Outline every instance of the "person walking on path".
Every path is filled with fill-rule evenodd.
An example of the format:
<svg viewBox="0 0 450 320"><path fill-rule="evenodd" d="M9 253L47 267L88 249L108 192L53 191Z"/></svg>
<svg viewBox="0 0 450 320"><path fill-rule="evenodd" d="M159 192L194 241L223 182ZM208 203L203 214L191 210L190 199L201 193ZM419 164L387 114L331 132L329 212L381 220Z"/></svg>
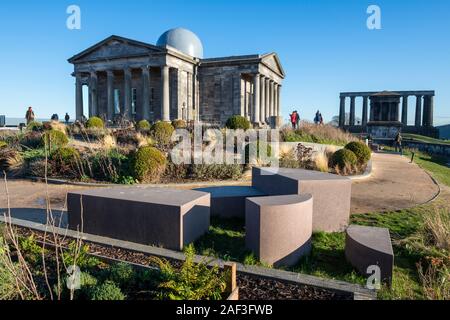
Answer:
<svg viewBox="0 0 450 320"><path fill-rule="evenodd" d="M69 122L70 118L70 117L68 113L66 113L65 116L64 120L65 119L66 126Z"/></svg>
<svg viewBox="0 0 450 320"><path fill-rule="evenodd" d="M316 125L318 125L320 121L319 117L320 113L319 110L318 110L315 115L314 120L313 120Z"/></svg>
<svg viewBox="0 0 450 320"><path fill-rule="evenodd" d="M394 140L395 150L395 152L400 152L401 156L403 154L402 145L402 139L401 132L399 131L396 136Z"/></svg>
<svg viewBox="0 0 450 320"><path fill-rule="evenodd" d="M300 116L298 112L296 111L298 110L295 111L296 115L296 128L299 129L300 127Z"/></svg>
<svg viewBox="0 0 450 320"><path fill-rule="evenodd" d="M30 106L27 111L25 117L27 125L31 123L31 122L35 120L35 116L34 111L33 111L31 106Z"/></svg>
<svg viewBox="0 0 450 320"><path fill-rule="evenodd" d="M296 129L297 125L298 117L297 111L293 111L290 115L290 121L293 129Z"/></svg>

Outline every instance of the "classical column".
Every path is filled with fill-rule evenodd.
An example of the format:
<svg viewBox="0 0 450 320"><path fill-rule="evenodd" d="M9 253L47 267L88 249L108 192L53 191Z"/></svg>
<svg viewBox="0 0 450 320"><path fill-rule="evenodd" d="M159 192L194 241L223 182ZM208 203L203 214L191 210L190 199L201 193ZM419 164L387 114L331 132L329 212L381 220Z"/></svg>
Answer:
<svg viewBox="0 0 450 320"><path fill-rule="evenodd" d="M428 125L431 127L435 126L434 125L434 96L430 95L429 97L428 106Z"/></svg>
<svg viewBox="0 0 450 320"><path fill-rule="evenodd" d="M416 104L415 121L415 125L416 127L420 127L421 126L421 122L422 104L422 96L420 95L416 95Z"/></svg>
<svg viewBox="0 0 450 320"><path fill-rule="evenodd" d="M273 116L277 116L278 114L278 84L275 83L274 86L274 109Z"/></svg>
<svg viewBox="0 0 450 320"><path fill-rule="evenodd" d="M106 70L107 76L107 119L109 120L113 120L115 112L114 107L114 74L112 70L108 70L107 72Z"/></svg>
<svg viewBox="0 0 450 320"><path fill-rule="evenodd" d="M269 123L270 109L270 81L272 81L268 78L266 78L265 81L265 122L268 123Z"/></svg>
<svg viewBox="0 0 450 320"><path fill-rule="evenodd" d="M253 95L254 95L253 102L253 117L252 121L255 123L259 123L260 121L260 76L257 72L257 74L254 74L253 79L254 90Z"/></svg>
<svg viewBox="0 0 450 320"><path fill-rule="evenodd" d="M144 119L149 120L150 116L150 70L148 66L144 66L143 68L142 66L142 110L141 115L142 119Z"/></svg>
<svg viewBox="0 0 450 320"><path fill-rule="evenodd" d="M408 96L406 95L402 97L402 124L405 126L407 126L408 122Z"/></svg>
<svg viewBox="0 0 450 320"><path fill-rule="evenodd" d="M339 127L341 127L341 128L345 126L345 103L346 97L344 96L340 96L340 101L339 118Z"/></svg>
<svg viewBox="0 0 450 320"><path fill-rule="evenodd" d="M270 82L270 100L269 117L269 122L270 120L270 116L271 118L274 114L275 103L275 89L274 91L275 84L273 80L271 81Z"/></svg>
<svg viewBox="0 0 450 320"><path fill-rule="evenodd" d="M429 96L424 96L423 99L423 104L422 121L422 126L427 127L429 126L429 122L428 118L429 114L428 112L429 106Z"/></svg>
<svg viewBox="0 0 450 320"><path fill-rule="evenodd" d="M263 76L261 76L260 82L261 86L260 91L261 91L260 108L260 121L261 123L265 123L266 121L265 111L265 107L267 102L266 100L266 96L265 87L266 87L265 82L265 77Z"/></svg>
<svg viewBox="0 0 450 320"><path fill-rule="evenodd" d="M350 126L354 126L355 124L355 98L357 98L353 96L351 97L350 112Z"/></svg>
<svg viewBox="0 0 450 320"><path fill-rule="evenodd" d="M81 75L82 74L78 73L76 75L76 120L82 120L83 114L83 102L82 83Z"/></svg>
<svg viewBox="0 0 450 320"><path fill-rule="evenodd" d="M280 85L276 86L278 87L277 92L277 109L276 114L279 118L281 115L281 90L282 86Z"/></svg>
<svg viewBox="0 0 450 320"><path fill-rule="evenodd" d="M95 116L99 116L98 111L98 106L97 108L98 102L97 89L97 85L98 81L97 74L94 70L90 73L89 84L89 117Z"/></svg>
<svg viewBox="0 0 450 320"><path fill-rule="evenodd" d="M125 70L124 68L124 107L123 116L125 116L125 118L131 118L132 111L131 108L132 101L131 88L131 70L130 68L126 68Z"/></svg>
<svg viewBox="0 0 450 320"><path fill-rule="evenodd" d="M169 122L170 120L170 105L169 84L169 67L166 65L162 66L161 67L161 73L162 89L162 93L161 116L161 120L164 121Z"/></svg>
<svg viewBox="0 0 450 320"><path fill-rule="evenodd" d="M362 119L362 125L363 127L367 126L368 118L368 96L363 96L363 102Z"/></svg>

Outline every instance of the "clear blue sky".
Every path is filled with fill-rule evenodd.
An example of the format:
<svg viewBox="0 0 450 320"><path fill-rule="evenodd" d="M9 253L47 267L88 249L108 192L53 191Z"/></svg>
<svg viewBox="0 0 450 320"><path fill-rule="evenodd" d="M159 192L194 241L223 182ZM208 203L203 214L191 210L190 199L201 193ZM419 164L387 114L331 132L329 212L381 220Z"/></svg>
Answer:
<svg viewBox="0 0 450 320"><path fill-rule="evenodd" d="M282 105L284 117L293 108L299 109L302 117L312 118L316 110L321 109L326 121L338 113L340 91L402 90L436 89L435 124L450 123L450 0L344 0L248 1L226 0L157 1L127 0L19 1L3 1L0 5L0 31L1 35L0 64L0 113L12 117L22 117L27 106L33 105L38 117L48 117L55 112L61 115L67 111L74 116L74 80L70 75L73 67L67 62L68 58L112 34L116 34L153 44L165 30L178 26L190 29L199 35L203 43L206 57L260 53L275 51L279 56L287 75L283 86ZM71 31L66 28L66 8L72 4L80 5L82 14L82 29ZM380 5L382 12L382 30L369 31L366 26L367 15L366 10L370 4ZM410 99L410 117L412 121L415 100Z"/></svg>

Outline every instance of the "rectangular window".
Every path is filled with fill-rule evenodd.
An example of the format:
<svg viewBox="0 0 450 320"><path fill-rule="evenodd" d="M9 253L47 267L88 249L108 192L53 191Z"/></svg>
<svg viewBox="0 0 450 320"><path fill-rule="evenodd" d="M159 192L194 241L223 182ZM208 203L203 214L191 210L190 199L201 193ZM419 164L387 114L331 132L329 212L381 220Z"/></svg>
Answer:
<svg viewBox="0 0 450 320"><path fill-rule="evenodd" d="M114 110L115 114L119 114L121 113L120 96L120 89L114 89Z"/></svg>
<svg viewBox="0 0 450 320"><path fill-rule="evenodd" d="M132 114L136 114L137 97L137 90L136 88L132 88L132 103L131 101Z"/></svg>

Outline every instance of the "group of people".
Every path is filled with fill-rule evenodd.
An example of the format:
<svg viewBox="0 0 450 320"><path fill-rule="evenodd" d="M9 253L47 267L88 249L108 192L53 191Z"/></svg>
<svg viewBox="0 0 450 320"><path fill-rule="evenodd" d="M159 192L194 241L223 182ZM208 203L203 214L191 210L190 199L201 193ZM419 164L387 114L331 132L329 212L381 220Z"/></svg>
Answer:
<svg viewBox="0 0 450 320"><path fill-rule="evenodd" d="M26 119L26 123L27 125L34 121L35 119L35 114L31 106L30 106L26 112L25 119ZM58 114L54 114L51 116L51 120L54 121L59 121L59 117ZM66 124L68 124L70 120L70 117L68 113L66 113L64 119Z"/></svg>
<svg viewBox="0 0 450 320"><path fill-rule="evenodd" d="M290 121L293 129L298 129L299 127L300 120L300 116L297 110L295 110L289 115L290 117ZM314 123L317 125L322 125L323 123L323 118L321 112L318 110L315 115L314 119Z"/></svg>

